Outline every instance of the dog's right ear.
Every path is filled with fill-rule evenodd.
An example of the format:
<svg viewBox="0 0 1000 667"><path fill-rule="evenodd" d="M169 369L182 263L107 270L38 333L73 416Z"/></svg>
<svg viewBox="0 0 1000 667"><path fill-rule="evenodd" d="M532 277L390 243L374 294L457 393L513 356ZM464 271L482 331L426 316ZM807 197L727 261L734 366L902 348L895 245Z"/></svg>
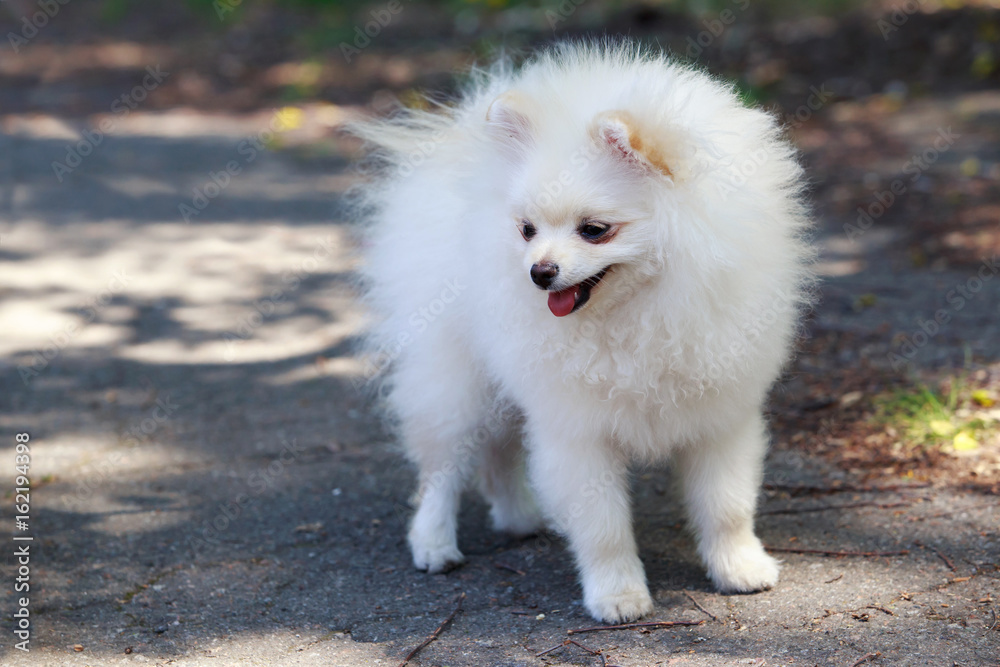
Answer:
<svg viewBox="0 0 1000 667"><path fill-rule="evenodd" d="M528 112L530 103L524 96L514 91L508 91L497 97L491 104L486 113L486 120L489 133L504 149L512 158L522 155L532 142L532 128Z"/></svg>
<svg viewBox="0 0 1000 667"><path fill-rule="evenodd" d="M623 163L637 168L641 171L660 174L673 181L676 176L676 158L666 155L667 151L653 140L655 136L651 133L642 131L639 121L629 112L623 110L603 112L597 115L591 132L600 144L604 145L616 159Z"/></svg>

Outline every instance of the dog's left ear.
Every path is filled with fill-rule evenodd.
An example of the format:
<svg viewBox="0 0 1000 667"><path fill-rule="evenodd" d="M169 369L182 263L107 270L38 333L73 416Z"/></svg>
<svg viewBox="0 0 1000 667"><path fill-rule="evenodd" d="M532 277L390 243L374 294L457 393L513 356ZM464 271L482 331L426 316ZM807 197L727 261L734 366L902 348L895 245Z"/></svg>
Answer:
<svg viewBox="0 0 1000 667"><path fill-rule="evenodd" d="M610 151L614 157L637 169L653 172L674 180L677 167L666 158L665 152L656 142L650 133L642 131L639 123L630 112L622 110L604 111L597 115L592 126L592 133L598 144Z"/></svg>
<svg viewBox="0 0 1000 667"><path fill-rule="evenodd" d="M530 101L521 94L512 90L502 94L493 100L486 113L486 122L490 135L504 147L510 156L515 157L523 154L533 141L533 128L529 119L530 109Z"/></svg>

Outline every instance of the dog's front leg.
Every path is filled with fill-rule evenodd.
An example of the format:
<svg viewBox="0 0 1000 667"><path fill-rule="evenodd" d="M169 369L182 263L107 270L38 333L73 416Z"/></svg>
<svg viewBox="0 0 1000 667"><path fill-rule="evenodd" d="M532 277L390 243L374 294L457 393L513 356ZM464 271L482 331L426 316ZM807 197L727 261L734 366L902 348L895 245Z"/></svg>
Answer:
<svg viewBox="0 0 1000 667"><path fill-rule="evenodd" d="M760 541L754 533L753 521L757 495L760 489L763 463L767 444L766 428L760 415L756 414L744 420L726 436L714 441L695 443L679 453L678 464L688 513L697 538L699 552L708 570L708 574L720 591L746 593L770 588L778 581L779 563L766 553Z"/></svg>
<svg viewBox="0 0 1000 667"><path fill-rule="evenodd" d="M649 613L653 607L633 535L626 464L604 441L571 419L546 419L533 423L529 415L530 470L532 483L548 519L569 541L581 575L586 608L596 619L611 623L629 621Z"/></svg>

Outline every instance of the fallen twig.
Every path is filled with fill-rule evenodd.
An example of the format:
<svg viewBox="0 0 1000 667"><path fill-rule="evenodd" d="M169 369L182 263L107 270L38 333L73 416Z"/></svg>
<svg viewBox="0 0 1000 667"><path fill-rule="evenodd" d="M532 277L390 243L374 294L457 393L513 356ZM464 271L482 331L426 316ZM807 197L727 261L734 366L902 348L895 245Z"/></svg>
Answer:
<svg viewBox="0 0 1000 667"><path fill-rule="evenodd" d="M599 631L605 631L629 629L640 628L666 628L678 626L696 626L704 624L706 621L703 620L699 621L661 621L632 623L616 625L590 627L579 629L573 629L566 631L569 635Z"/></svg>
<svg viewBox="0 0 1000 667"><path fill-rule="evenodd" d="M984 504L958 508L934 514L914 517L909 520L914 521L921 521L931 519L946 517L961 512L974 511L982 509L991 508L996 506L996 502Z"/></svg>
<svg viewBox="0 0 1000 667"><path fill-rule="evenodd" d="M916 546L927 549L935 553L946 565L952 572L957 571L953 561L935 547L918 542L915 542Z"/></svg>
<svg viewBox="0 0 1000 667"><path fill-rule="evenodd" d="M891 503L879 503L878 502L861 502L839 505L829 505L800 508L782 508L762 511L757 514L762 515L793 514L849 509L864 507L877 507L881 509L891 508L911 505L912 503L907 501L903 501Z"/></svg>
<svg viewBox="0 0 1000 667"><path fill-rule="evenodd" d="M844 574L841 574L823 583L827 584L833 583L843 578Z"/></svg>
<svg viewBox="0 0 1000 667"><path fill-rule="evenodd" d="M548 649L539 652L535 654L535 657L541 657L563 648L572 644L582 649L591 655L600 657L602 661L602 667L607 667L607 661L601 650L593 650L571 639L566 639L561 643Z"/></svg>
<svg viewBox="0 0 1000 667"><path fill-rule="evenodd" d="M574 640L566 640L570 643L577 646L582 649L586 651L592 655L600 655L602 651L596 651L588 648L579 643Z"/></svg>
<svg viewBox="0 0 1000 667"><path fill-rule="evenodd" d="M463 591L456 599L456 606L449 616L419 645L415 648L404 658L398 667L403 667L424 648L436 639L437 639L444 629L454 618L461 609L466 595Z"/></svg>
<svg viewBox="0 0 1000 667"><path fill-rule="evenodd" d="M526 573L511 566L501 562L494 562L493 564L495 568L512 572L517 574L524 577Z"/></svg>
<svg viewBox="0 0 1000 667"><path fill-rule="evenodd" d="M718 621L717 617L707 610L687 591L683 591L685 596L687 596L698 609L708 616L714 621Z"/></svg>
<svg viewBox="0 0 1000 667"><path fill-rule="evenodd" d="M568 639L548 649L543 650L535 654L535 657L541 657L548 654L560 649L568 645L572 641Z"/></svg>
<svg viewBox="0 0 1000 667"><path fill-rule="evenodd" d="M886 614L892 616L897 615L892 611L884 607L877 605L868 605L864 608L873 609L881 611Z"/></svg>
<svg viewBox="0 0 1000 667"><path fill-rule="evenodd" d="M859 667L859 665L881 656L880 652L866 654L866 655L861 658L851 665L851 667Z"/></svg>
<svg viewBox="0 0 1000 667"><path fill-rule="evenodd" d="M784 553L811 554L829 556L876 557L906 555L910 552L907 550L876 552L842 551L832 551L813 549L805 549L774 547L764 545L765 550L770 551Z"/></svg>
<svg viewBox="0 0 1000 667"><path fill-rule="evenodd" d="M865 621L869 620L869 614L862 610L869 609L877 610L891 616L897 616L894 612L884 607L877 605L871 604L861 608L834 611L828 609L824 610L824 614L820 617L812 618L810 625L817 623L822 620L836 615L849 614L855 619Z"/></svg>
<svg viewBox="0 0 1000 667"><path fill-rule="evenodd" d="M859 493L874 493L891 492L903 490L925 488L931 485L928 481L902 484L878 486L857 486L849 485L830 487L823 487L804 485L785 485L769 483L764 483L764 488L768 490L787 491L791 496L810 495L829 495L848 492Z"/></svg>

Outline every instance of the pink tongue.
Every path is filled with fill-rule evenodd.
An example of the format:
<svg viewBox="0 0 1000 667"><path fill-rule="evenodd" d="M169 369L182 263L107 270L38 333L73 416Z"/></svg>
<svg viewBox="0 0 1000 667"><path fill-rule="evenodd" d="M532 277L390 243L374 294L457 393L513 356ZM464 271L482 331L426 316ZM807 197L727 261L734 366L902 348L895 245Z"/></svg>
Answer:
<svg viewBox="0 0 1000 667"><path fill-rule="evenodd" d="M571 313L576 303L577 294L579 293L579 286L575 285L564 290L549 293L548 301L548 305L554 316L563 317Z"/></svg>

